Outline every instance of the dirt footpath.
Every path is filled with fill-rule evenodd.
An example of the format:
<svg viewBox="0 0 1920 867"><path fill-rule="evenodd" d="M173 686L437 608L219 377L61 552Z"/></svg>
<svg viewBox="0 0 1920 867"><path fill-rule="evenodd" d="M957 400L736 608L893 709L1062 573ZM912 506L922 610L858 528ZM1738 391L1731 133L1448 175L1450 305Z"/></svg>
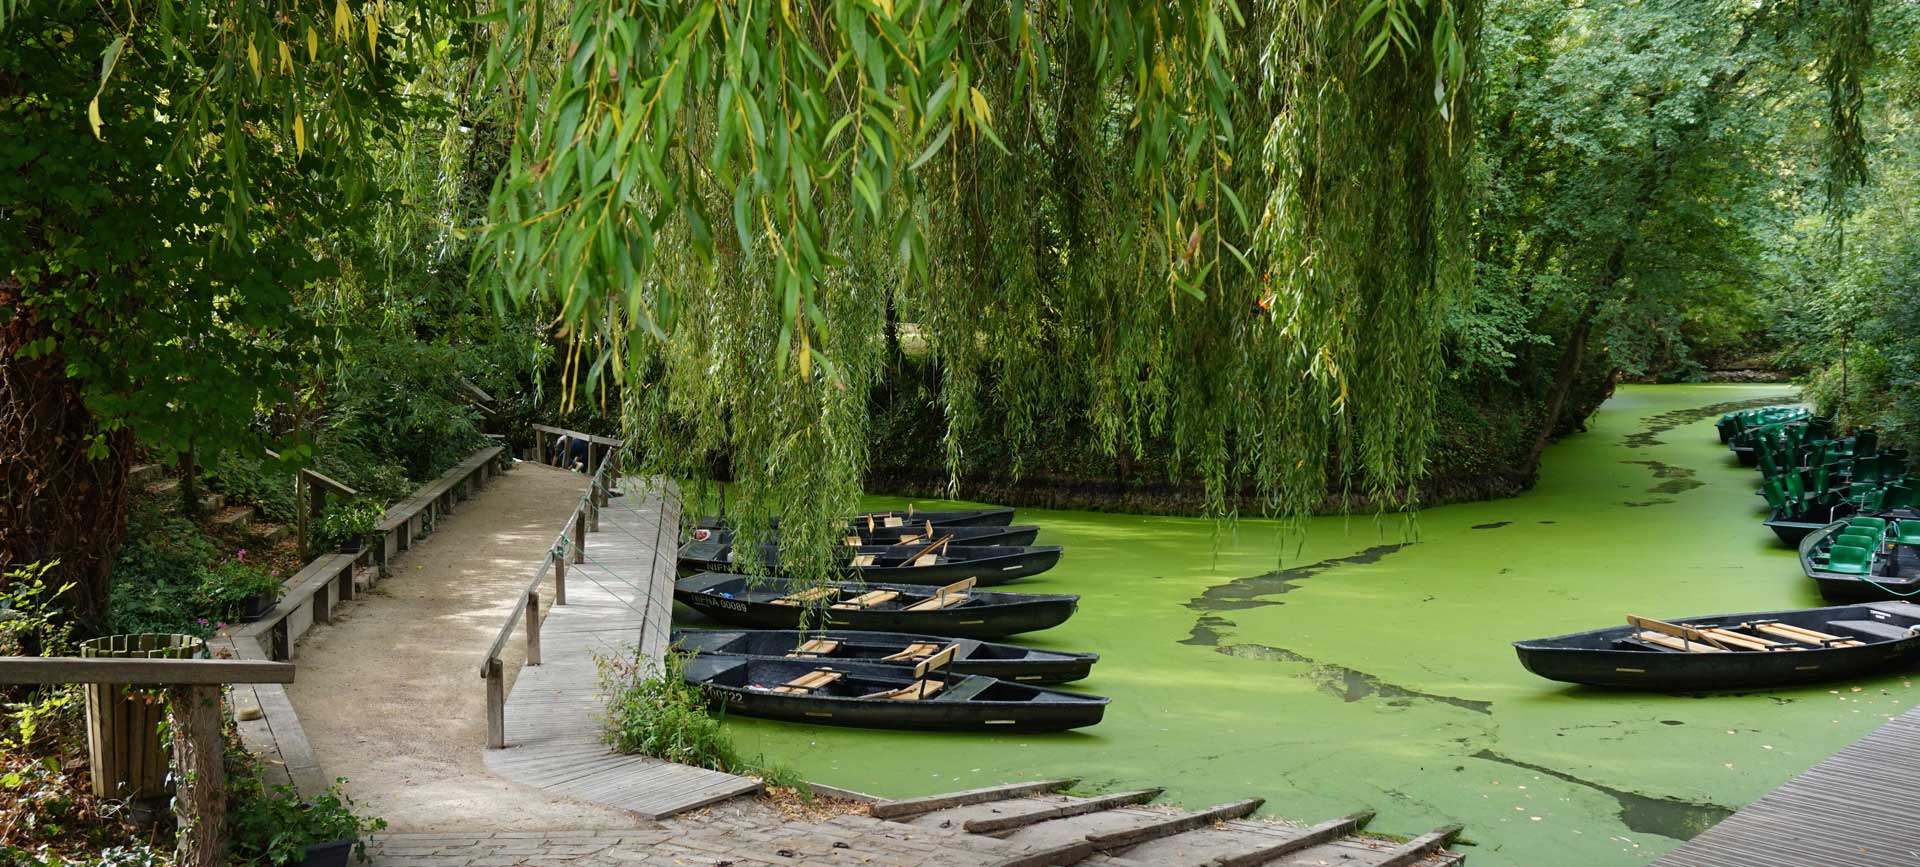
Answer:
<svg viewBox="0 0 1920 867"><path fill-rule="evenodd" d="M331 624L315 626L299 647L297 677L287 691L325 774L350 779L346 789L365 813L387 819L393 831L496 831L629 828L646 822L632 814L556 797L491 776L483 765L486 731L480 660L585 488L585 476L523 462L440 522L435 532L394 561L395 574L345 608ZM523 645L509 642L508 672L518 671Z"/></svg>

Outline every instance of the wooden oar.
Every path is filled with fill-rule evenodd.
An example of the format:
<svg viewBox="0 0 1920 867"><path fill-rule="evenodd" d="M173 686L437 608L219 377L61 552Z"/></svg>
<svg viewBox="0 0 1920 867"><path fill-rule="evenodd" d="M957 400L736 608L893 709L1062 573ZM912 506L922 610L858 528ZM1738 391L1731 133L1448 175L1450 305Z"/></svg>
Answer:
<svg viewBox="0 0 1920 867"><path fill-rule="evenodd" d="M948 534L931 543L906 559L907 565L913 565L921 557L933 552L937 548L944 546L952 539L952 534Z"/></svg>

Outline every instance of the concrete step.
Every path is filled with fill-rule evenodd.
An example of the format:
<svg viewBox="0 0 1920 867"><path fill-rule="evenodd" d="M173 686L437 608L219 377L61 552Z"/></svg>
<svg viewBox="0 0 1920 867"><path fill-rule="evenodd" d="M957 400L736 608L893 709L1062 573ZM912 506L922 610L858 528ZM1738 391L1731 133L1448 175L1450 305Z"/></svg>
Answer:
<svg viewBox="0 0 1920 867"><path fill-rule="evenodd" d="M231 530L245 530L251 526L255 511L251 506L235 506L222 509L212 517L211 523L216 529Z"/></svg>
<svg viewBox="0 0 1920 867"><path fill-rule="evenodd" d="M202 495L199 501L202 515L217 515L223 510L226 504L225 495L215 492L207 492Z"/></svg>
<svg viewBox="0 0 1920 867"><path fill-rule="evenodd" d="M156 463L143 463L132 466L129 472L128 483L131 488L142 488L159 481L163 475L162 466Z"/></svg>
<svg viewBox="0 0 1920 867"><path fill-rule="evenodd" d="M251 524L250 531L255 538L270 544L289 538L294 535L295 529L292 525L261 522L256 521Z"/></svg>
<svg viewBox="0 0 1920 867"><path fill-rule="evenodd" d="M155 496L171 494L179 490L180 482L179 478L164 478L146 485L146 491Z"/></svg>

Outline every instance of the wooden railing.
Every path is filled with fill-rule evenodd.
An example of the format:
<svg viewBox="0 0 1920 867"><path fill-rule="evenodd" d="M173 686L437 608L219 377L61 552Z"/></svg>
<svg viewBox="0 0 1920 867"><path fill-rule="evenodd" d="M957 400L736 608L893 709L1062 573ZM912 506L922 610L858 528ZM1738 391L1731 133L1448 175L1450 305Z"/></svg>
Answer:
<svg viewBox="0 0 1920 867"><path fill-rule="evenodd" d="M620 440L583 434L543 425L533 425L534 430L585 439L591 444L606 446L579 502L521 594L481 664L479 674L486 684L488 748L498 749L506 747L505 718L506 690L504 652L516 626L525 623L526 665L541 665L540 633L542 618L542 598L539 590L550 572L554 579L553 605L566 605L566 575L569 562L584 563L588 532L599 531L599 510L607 504L609 490L617 481L617 460L623 444ZM536 445L537 453L544 458L544 449Z"/></svg>
<svg viewBox="0 0 1920 867"><path fill-rule="evenodd" d="M212 867L227 864L226 827L227 787L222 738L222 684L287 684L294 680L295 667L287 663L239 660L92 658L0 657L0 685L52 685L94 683L165 687L167 692L168 724L173 734L176 791L173 805L179 820L176 863L182 867Z"/></svg>

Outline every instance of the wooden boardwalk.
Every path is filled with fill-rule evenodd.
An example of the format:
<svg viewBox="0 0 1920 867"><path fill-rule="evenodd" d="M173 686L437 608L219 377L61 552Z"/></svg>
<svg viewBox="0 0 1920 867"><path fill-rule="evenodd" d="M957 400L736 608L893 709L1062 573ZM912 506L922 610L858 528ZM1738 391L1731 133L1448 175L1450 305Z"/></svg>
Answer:
<svg viewBox="0 0 1920 867"><path fill-rule="evenodd" d="M486 750L486 766L496 775L560 795L622 809L658 819L760 789L757 780L652 759L616 754L601 743L602 696L595 657L638 652L642 660L658 666L668 646L679 516L677 500L636 480L624 483L625 496L612 498L600 511L599 531L588 534L584 562L570 564L566 576L566 604L550 606L540 629L542 665L523 667L506 701L507 749Z"/></svg>
<svg viewBox="0 0 1920 867"><path fill-rule="evenodd" d="M1920 864L1920 825L1913 820L1920 815L1920 708L1915 708L1798 776L1653 863L1652 867L1908 867Z"/></svg>

